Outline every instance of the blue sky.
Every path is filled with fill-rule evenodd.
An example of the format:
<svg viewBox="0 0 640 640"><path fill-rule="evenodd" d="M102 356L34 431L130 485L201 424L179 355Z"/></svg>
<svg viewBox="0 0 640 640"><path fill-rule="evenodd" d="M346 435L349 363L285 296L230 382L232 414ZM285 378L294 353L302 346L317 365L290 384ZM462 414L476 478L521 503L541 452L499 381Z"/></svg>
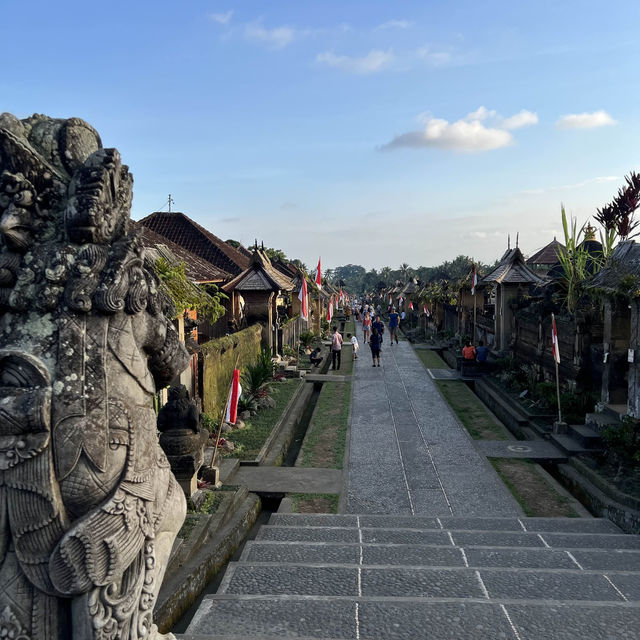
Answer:
<svg viewBox="0 0 640 640"><path fill-rule="evenodd" d="M437 264L462 252L484 261L494 261L518 231L522 250L529 254L560 234L560 202L582 222L613 197L626 173L640 168L640 118L636 60L640 60L640 2L623 2L383 1L210 1L16 2L6 0L0 4L1 41L0 109L24 118L35 111L57 117L83 117L99 131L106 146L116 146L134 174L134 220L165 206L169 192L179 209L221 237L251 243L255 237L313 266L320 254L326 267L354 262L369 267Z"/></svg>

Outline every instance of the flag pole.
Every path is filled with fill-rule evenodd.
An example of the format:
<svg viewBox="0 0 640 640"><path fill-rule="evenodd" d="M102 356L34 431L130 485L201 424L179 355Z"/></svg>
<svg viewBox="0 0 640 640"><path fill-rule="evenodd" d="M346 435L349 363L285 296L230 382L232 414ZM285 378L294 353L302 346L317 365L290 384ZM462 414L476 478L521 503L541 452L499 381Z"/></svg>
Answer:
<svg viewBox="0 0 640 640"><path fill-rule="evenodd" d="M218 427L217 432L215 444L213 453L209 467L213 469L218 448L218 444L221 436L221 432L224 421L229 403L231 394L229 392L227 395L227 399L223 408ZM239 354L237 354L233 370L232 369L231 385L233 384L233 380L234 372L237 367L239 356Z"/></svg>
<svg viewBox="0 0 640 640"><path fill-rule="evenodd" d="M558 422L562 424L562 418L560 397L559 374L558 359L559 361L559 344L557 340L557 331L555 321L555 317L552 312L552 332L554 333L556 341L554 345L554 358L556 378L557 397L558 411ZM553 345L553 338L552 343Z"/></svg>
<svg viewBox="0 0 640 640"><path fill-rule="evenodd" d="M473 319L473 327L472 344L475 343L476 337L476 323L477 295L474 289L474 298Z"/></svg>

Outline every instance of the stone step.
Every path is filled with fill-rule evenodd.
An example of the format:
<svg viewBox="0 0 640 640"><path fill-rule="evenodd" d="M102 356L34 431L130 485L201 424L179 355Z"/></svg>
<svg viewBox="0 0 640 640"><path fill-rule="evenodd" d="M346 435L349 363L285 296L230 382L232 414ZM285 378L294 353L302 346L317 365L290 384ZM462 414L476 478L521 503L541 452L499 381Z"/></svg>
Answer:
<svg viewBox="0 0 640 640"><path fill-rule="evenodd" d="M466 566L474 568L491 567L543 569L574 569L579 566L586 570L623 571L640 571L640 550L582 549L519 548L507 547L468 547L372 544L368 545L333 543L286 543L251 541L246 544L239 562L284 563L312 563L328 565L352 564L398 566L462 567Z"/></svg>
<svg viewBox="0 0 640 640"><path fill-rule="evenodd" d="M422 638L437 638L441 640L490 640L501 638L512 640L539 640L546 638L592 640L637 638L637 630L640 626L640 608L636 603L600 602L555 602L551 603L505 600L501 602L485 598L460 600L416 598L390 600L378 598L353 598L270 596L206 596L186 633L220 640L234 633L238 638L265 639L301 639L415 640Z"/></svg>
<svg viewBox="0 0 640 640"><path fill-rule="evenodd" d="M409 529L393 529L377 528L363 529L328 527L292 527L262 526L255 540L273 540L283 542L324 542L397 544L450 546L485 546L572 549L577 548L624 549L640 549L640 536L636 535L590 533L524 532L472 530L452 531Z"/></svg>
<svg viewBox="0 0 640 640"><path fill-rule="evenodd" d="M619 426L621 423L618 415L615 416L607 412L603 413L588 413L585 417L585 425L593 429L595 432L600 433L602 430L611 426Z"/></svg>
<svg viewBox="0 0 640 640"><path fill-rule="evenodd" d="M577 440L572 437L568 434L552 434L548 435L551 442L568 456L593 453L599 449L588 448L584 446Z"/></svg>
<svg viewBox="0 0 640 640"><path fill-rule="evenodd" d="M314 526L348 528L388 528L448 530L467 530L555 532L600 533L623 533L612 521L605 518L554 518L532 517L441 517L371 515L302 514L272 514L267 526L273 525L281 527L291 526L296 527Z"/></svg>
<svg viewBox="0 0 640 640"><path fill-rule="evenodd" d="M585 424L586 425L569 425L569 435L583 447L586 449L601 449L603 446L602 440L599 433L589 426Z"/></svg>
<svg viewBox="0 0 640 640"><path fill-rule="evenodd" d="M436 598L514 600L554 600L559 601L640 602L640 573L608 571L606 575L601 571L586 571L575 565L573 569L474 568L466 567L416 567L345 565L324 566L316 564L230 563L217 594L254 595L330 596L337 597Z"/></svg>

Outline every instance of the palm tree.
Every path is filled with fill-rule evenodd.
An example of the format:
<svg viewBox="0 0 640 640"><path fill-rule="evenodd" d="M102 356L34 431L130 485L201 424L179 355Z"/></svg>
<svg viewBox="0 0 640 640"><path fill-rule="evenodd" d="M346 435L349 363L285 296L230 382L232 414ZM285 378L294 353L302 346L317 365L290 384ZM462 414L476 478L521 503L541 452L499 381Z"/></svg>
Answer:
<svg viewBox="0 0 640 640"><path fill-rule="evenodd" d="M402 263L399 269L403 278L405 282L407 282L411 276L413 271L410 266L406 263Z"/></svg>

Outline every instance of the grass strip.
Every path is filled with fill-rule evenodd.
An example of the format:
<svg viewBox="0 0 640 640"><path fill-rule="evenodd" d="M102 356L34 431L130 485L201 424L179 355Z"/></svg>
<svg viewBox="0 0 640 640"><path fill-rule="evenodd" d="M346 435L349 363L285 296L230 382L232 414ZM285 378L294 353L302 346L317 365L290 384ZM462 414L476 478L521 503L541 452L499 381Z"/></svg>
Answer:
<svg viewBox="0 0 640 640"><path fill-rule="evenodd" d="M339 494L317 493L291 493L287 495L292 501L292 511L295 513L327 513L334 514L338 512Z"/></svg>
<svg viewBox="0 0 640 640"><path fill-rule="evenodd" d="M462 381L450 380L434 380L447 402L473 439L482 440L506 440L510 439L505 429L488 411L482 402Z"/></svg>
<svg viewBox="0 0 640 640"><path fill-rule="evenodd" d="M251 460L256 458L267 438L282 415L284 410L298 388L304 382L298 379L289 379L284 382L274 383L271 395L276 404L274 408L260 409L257 414L246 421L245 429L235 430L224 435L235 444L235 450L225 454L225 457L246 460Z"/></svg>
<svg viewBox="0 0 640 640"><path fill-rule="evenodd" d="M415 352L418 357L427 369L448 369L450 368L435 351L426 349L416 349Z"/></svg>
<svg viewBox="0 0 640 640"><path fill-rule="evenodd" d="M323 385L316 405L299 458L303 467L342 469L346 443L351 393L351 383L328 382Z"/></svg>
<svg viewBox="0 0 640 640"><path fill-rule="evenodd" d="M529 460L513 459L491 458L489 460L501 479L521 506L526 516L537 517L579 517L571 504L571 499L559 493L541 474L537 469L537 464Z"/></svg>

